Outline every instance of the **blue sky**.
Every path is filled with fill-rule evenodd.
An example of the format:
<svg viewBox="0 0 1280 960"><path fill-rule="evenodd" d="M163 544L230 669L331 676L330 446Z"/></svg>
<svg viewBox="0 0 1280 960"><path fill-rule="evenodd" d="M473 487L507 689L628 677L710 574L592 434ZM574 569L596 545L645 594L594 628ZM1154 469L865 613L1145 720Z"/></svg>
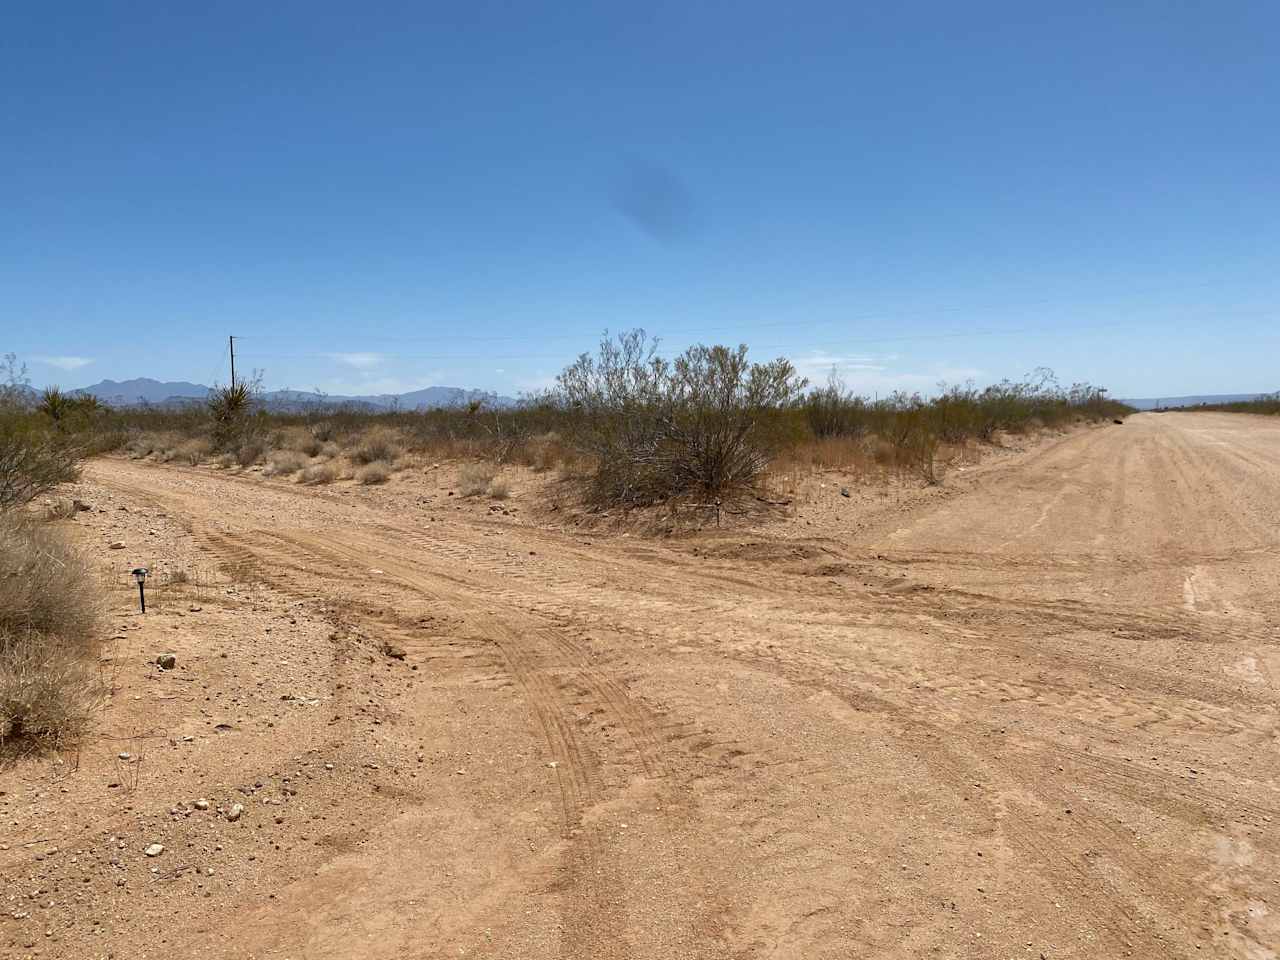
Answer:
<svg viewBox="0 0 1280 960"><path fill-rule="evenodd" d="M450 383L515 393L540 387L603 331L645 326L674 351L696 341L747 342L761 358L785 353L817 381L837 364L851 386L869 392L1020 375L1042 364L1129 396L1280 388L1280 188L1279 4L776 3L337 4L313 3L11 4L0 19L0 348L26 358L36 384L83 385L103 378L226 379L225 335L239 335L239 366L264 368L268 385L360 394Z"/></svg>

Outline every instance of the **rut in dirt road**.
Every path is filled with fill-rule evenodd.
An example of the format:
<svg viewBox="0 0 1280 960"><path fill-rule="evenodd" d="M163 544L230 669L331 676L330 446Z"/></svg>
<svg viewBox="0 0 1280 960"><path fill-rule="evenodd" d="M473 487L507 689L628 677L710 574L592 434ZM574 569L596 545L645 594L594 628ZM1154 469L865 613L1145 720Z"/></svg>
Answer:
<svg viewBox="0 0 1280 960"><path fill-rule="evenodd" d="M353 496L196 470L107 461L92 473L121 492L141 489L182 518L217 559L299 599L339 607L348 621L404 647L436 695L485 720L453 736L474 737L475 761L466 769L470 821L492 823L493 858L479 875L381 877L357 850L343 863L368 879L339 893L294 882L281 904L254 913L273 933L265 957L302 948L336 958L360 943L370 956L836 957L840 956L1275 957L1280 803L1280 602L1280 425L1248 416L1171 414L1133 416L1124 426L1079 430L977 470L906 510L884 508L817 531L790 521L690 542L637 542L492 518L465 505L408 508L419 487ZM429 743L426 699L398 716L396 734ZM323 929L283 912L321 898ZM461 896L477 905L447 919L428 905ZM488 727L508 731L510 756L482 737ZM372 948L356 916L384 917ZM420 815L445 818L428 796ZM535 826L546 839L515 843ZM388 844L404 826L383 824ZM395 910L410 895L422 908Z"/></svg>

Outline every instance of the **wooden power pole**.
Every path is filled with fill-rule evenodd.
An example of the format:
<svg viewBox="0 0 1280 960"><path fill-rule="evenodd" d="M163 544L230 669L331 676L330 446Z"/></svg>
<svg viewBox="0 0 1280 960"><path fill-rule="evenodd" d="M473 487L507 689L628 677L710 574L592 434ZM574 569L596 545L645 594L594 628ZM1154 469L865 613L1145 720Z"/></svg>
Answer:
<svg viewBox="0 0 1280 960"><path fill-rule="evenodd" d="M231 387L234 389L235 385L235 366L234 343L234 336L229 336L230 362Z"/></svg>

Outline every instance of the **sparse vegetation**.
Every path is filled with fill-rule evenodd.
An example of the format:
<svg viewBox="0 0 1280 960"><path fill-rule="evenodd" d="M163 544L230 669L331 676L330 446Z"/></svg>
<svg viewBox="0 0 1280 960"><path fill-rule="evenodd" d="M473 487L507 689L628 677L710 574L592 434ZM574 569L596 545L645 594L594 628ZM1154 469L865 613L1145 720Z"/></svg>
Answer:
<svg viewBox="0 0 1280 960"><path fill-rule="evenodd" d="M0 415L0 511L24 505L52 490L60 484L75 480L79 475L81 450L75 443L64 437L56 436L14 414Z"/></svg>
<svg viewBox="0 0 1280 960"><path fill-rule="evenodd" d="M82 732L99 693L91 649L99 616L98 595L83 559L49 526L11 511L0 514L0 761L19 751L63 744Z"/></svg>
<svg viewBox="0 0 1280 960"><path fill-rule="evenodd" d="M363 466L356 475L358 482L365 485L374 485L386 482L394 471L392 464L384 460L375 460Z"/></svg>
<svg viewBox="0 0 1280 960"><path fill-rule="evenodd" d="M657 354L657 342L638 330L602 341L597 355L584 354L560 375L555 398L564 410L573 412L569 441L594 460L590 495L599 502L643 505L686 494L719 496L750 486L767 464L772 453L785 442L788 424L783 414L798 407L805 383L783 357L766 364L749 363L746 347L694 346L669 363Z"/></svg>
<svg viewBox="0 0 1280 960"><path fill-rule="evenodd" d="M196 438L183 442L176 450L177 459L191 466L199 465L213 453L213 446L210 440L203 438Z"/></svg>
<svg viewBox="0 0 1280 960"><path fill-rule="evenodd" d="M563 371L554 390L511 407L491 407L477 401L449 409L378 413L337 408L269 413L258 406L259 378L214 391L205 407L104 410L93 412L95 449L124 445L132 456L194 464L215 457L220 465L246 468L267 459L266 475L300 475L302 483L329 483L354 468L371 482L411 456L460 461L459 492L472 498L487 493L498 468L516 464L540 472L558 471L562 483L556 496L582 496L598 508L635 507L682 499L710 503L756 489L766 469L835 469L902 473L926 483L942 483L946 466L979 444L998 443L1003 436L1080 421L1120 418L1130 411L1087 383L1061 389L1048 371L1039 370L1021 382L945 387L932 397L900 393L874 400L851 393L837 379L811 391L785 359L755 364L744 347L696 345L670 361L657 354L657 343L639 330L604 340L595 354L585 354ZM88 437L80 428L48 429L56 421L48 412L41 422L54 441ZM84 423L60 411L59 423ZM334 462L332 470L323 469L317 458Z"/></svg>
<svg viewBox="0 0 1280 960"><path fill-rule="evenodd" d="M236 463L243 468L249 467L259 462L265 454L265 446L261 440L253 439L243 443L236 449L235 454Z"/></svg>
<svg viewBox="0 0 1280 960"><path fill-rule="evenodd" d="M303 470L308 464L308 456L293 450L277 450L270 453L267 457L267 463L264 473L268 476L288 476Z"/></svg>
<svg viewBox="0 0 1280 960"><path fill-rule="evenodd" d="M496 477L496 468L489 463L467 463L460 468L458 478L458 491L461 497L475 497L484 494Z"/></svg>
<svg viewBox="0 0 1280 960"><path fill-rule="evenodd" d="M300 475L301 482L305 484L320 485L334 482L338 476L337 468L330 463L319 463L305 468Z"/></svg>
<svg viewBox="0 0 1280 960"><path fill-rule="evenodd" d="M358 437L350 453L351 460L356 464L367 465L377 462L392 463L402 454L401 440L393 431L384 427L376 427Z"/></svg>
<svg viewBox="0 0 1280 960"><path fill-rule="evenodd" d="M1162 408L1169 409L1204 410L1222 412L1245 413L1264 415L1280 415L1280 390L1274 393L1262 395L1249 400L1212 404L1201 404L1190 407L1172 408Z"/></svg>

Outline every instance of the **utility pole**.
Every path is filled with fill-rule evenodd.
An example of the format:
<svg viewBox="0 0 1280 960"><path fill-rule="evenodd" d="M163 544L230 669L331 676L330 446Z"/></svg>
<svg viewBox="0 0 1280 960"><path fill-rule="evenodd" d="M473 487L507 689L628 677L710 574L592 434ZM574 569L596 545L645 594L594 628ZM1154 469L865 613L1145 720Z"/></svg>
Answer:
<svg viewBox="0 0 1280 960"><path fill-rule="evenodd" d="M231 386L233 390L235 386L235 366L234 343L234 336L229 336L230 359L231 381Z"/></svg>

